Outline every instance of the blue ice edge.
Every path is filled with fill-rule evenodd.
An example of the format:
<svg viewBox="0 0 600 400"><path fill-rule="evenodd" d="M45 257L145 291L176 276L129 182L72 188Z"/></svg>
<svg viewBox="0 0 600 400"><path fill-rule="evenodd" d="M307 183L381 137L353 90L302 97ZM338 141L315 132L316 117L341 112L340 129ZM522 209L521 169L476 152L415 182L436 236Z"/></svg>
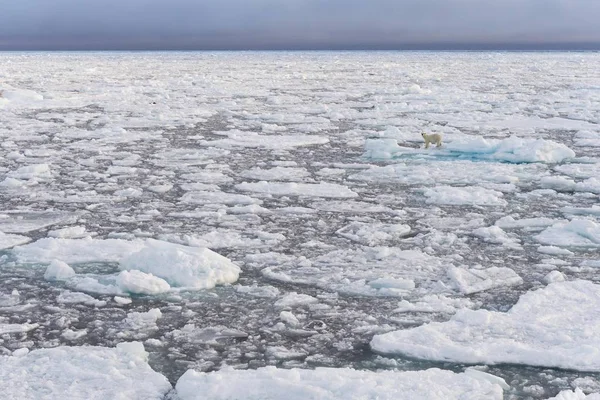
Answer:
<svg viewBox="0 0 600 400"><path fill-rule="evenodd" d="M577 161L575 152L563 144L543 139L524 139L513 136L503 140L489 139L479 137L457 140L442 147L418 148L400 146L395 139L383 138L368 138L365 143L365 152L362 157L367 160L382 161L409 159L425 159L449 161L459 160L474 161L489 161L514 164L541 163L553 164ZM582 163L587 161L581 158Z"/></svg>

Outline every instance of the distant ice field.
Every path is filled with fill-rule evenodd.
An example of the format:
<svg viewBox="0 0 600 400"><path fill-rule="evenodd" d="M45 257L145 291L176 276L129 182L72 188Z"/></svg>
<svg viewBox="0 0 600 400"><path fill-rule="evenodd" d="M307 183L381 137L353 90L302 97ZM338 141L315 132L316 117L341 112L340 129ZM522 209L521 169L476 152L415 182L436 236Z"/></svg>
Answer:
<svg viewBox="0 0 600 400"><path fill-rule="evenodd" d="M599 314L600 222L600 53L321 52L23 53L0 53L0 359L8 378L24 383L14 398L50 396L68 383L54 373L71 355L83 364L112 366L119 382L105 393L133 397L171 398L180 389L182 398L193 398L198 391L212 390L215 398L242 398L246 389L226 382L258 379L293 398L346 398L351 393L393 398L395 391L409 390L424 398L584 398L600 392ZM442 146L425 149L421 132L442 134ZM96 385L71 387L74 394L99 393ZM155 382L140 392L130 385L141 380ZM382 386L377 390L357 385L357 378ZM251 396L272 396L257 386ZM103 379L101 371L91 371L90 379Z"/></svg>

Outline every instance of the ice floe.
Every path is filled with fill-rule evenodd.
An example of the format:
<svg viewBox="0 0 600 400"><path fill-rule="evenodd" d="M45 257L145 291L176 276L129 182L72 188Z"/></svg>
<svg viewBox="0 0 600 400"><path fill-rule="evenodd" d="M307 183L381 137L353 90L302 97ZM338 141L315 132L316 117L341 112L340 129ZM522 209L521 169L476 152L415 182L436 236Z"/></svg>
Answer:
<svg viewBox="0 0 600 400"><path fill-rule="evenodd" d="M506 313L483 310L459 310L448 322L433 322L416 328L396 331L375 336L371 342L371 348L378 353L399 354L422 359L466 363L500 364L505 363L561 368L585 371L600 371L600 340L597 333L600 328L600 314L597 307L600 302L600 285L587 281L576 281L551 283L545 288L525 293L513 307Z"/></svg>
<svg viewBox="0 0 600 400"><path fill-rule="evenodd" d="M75 276L75 271L67 264L59 260L53 260L47 268L44 274L44 279L49 280L64 281Z"/></svg>
<svg viewBox="0 0 600 400"><path fill-rule="evenodd" d="M29 237L13 234L6 234L0 231L0 250L9 248L27 243L31 241Z"/></svg>
<svg viewBox="0 0 600 400"><path fill-rule="evenodd" d="M152 370L147 363L147 354L142 344L137 342L118 344L116 348L91 347L62 347L34 350L22 356L0 356L0 389L4 399L54 399L58 398L101 399L162 400L172 387L164 376Z"/></svg>
<svg viewBox="0 0 600 400"><path fill-rule="evenodd" d="M561 222L553 225L534 237L542 244L563 247L580 247L584 248L589 247L600 247L600 225L592 220L582 219L574 219L569 222Z"/></svg>
<svg viewBox="0 0 600 400"><path fill-rule="evenodd" d="M89 238L79 239L45 238L30 244L13 248L12 252L21 263L50 263L57 259L70 264L97 262L118 263L122 270L135 271L119 275L117 286L109 287L92 277L78 276L71 283L74 288L101 293L121 294L122 290L133 290L133 293L147 294L163 292L168 289L165 283L175 287L195 289L207 289L219 284L233 283L237 280L240 271L239 267L226 258L206 248L186 246L153 239L140 240L106 239L94 239Z"/></svg>
<svg viewBox="0 0 600 400"><path fill-rule="evenodd" d="M258 182L245 182L235 185L238 190L275 195L280 196L285 195L321 197L328 198L353 198L359 195L345 186L337 184L321 182L317 184L301 183L284 183L262 181Z"/></svg>
<svg viewBox="0 0 600 400"><path fill-rule="evenodd" d="M224 399L268 400L285 398L291 400L333 400L367 398L376 398L381 400L402 398L418 400L449 400L453 399L472 400L478 399L501 400L503 396L502 380L492 376L488 377L468 373L457 374L450 371L437 369L403 372L383 371L377 372L356 370L344 368L318 368L314 370L296 369L280 369L273 367L267 367L256 370L241 371L230 368L210 373L206 373L189 370L179 379L176 385L177 394L183 400L198 399L198 393L215 400Z"/></svg>
<svg viewBox="0 0 600 400"><path fill-rule="evenodd" d="M562 143L541 139L526 139L513 136L502 140L485 138L480 136L472 137L465 136L444 144L441 150L431 149L429 154L426 150L399 146L395 139L368 139L365 144L365 152L364 157L374 159L388 159L401 156L433 154L437 157L445 156L450 157L519 163L532 163L536 162L549 163L559 163L575 157L575 152Z"/></svg>
<svg viewBox="0 0 600 400"><path fill-rule="evenodd" d="M480 187L464 187L438 186L437 187L425 189L424 194L426 198L426 202L430 204L451 205L467 205L490 206L506 206L507 202L502 198L503 194L497 191Z"/></svg>
<svg viewBox="0 0 600 400"><path fill-rule="evenodd" d="M452 267L448 271L448 275L456 289L465 294L470 294L491 289L497 287L519 285L523 283L523 279L511 269L507 267L492 267L484 269L468 269Z"/></svg>
<svg viewBox="0 0 600 400"><path fill-rule="evenodd" d="M207 289L219 284L225 284L237 281L241 269L228 259L206 248L198 248L149 239L148 238L143 248L120 260L120 268L127 270L137 270L151 274L163 279L173 286L197 289Z"/></svg>

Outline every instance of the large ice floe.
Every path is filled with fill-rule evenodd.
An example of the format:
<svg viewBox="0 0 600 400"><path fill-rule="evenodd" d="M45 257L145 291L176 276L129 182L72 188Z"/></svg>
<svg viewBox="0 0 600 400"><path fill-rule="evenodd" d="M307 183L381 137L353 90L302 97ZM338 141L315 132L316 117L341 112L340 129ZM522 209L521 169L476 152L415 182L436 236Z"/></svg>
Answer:
<svg viewBox="0 0 600 400"><path fill-rule="evenodd" d="M403 156L433 155L437 157L450 157L462 159L497 161L515 163L559 163L575 157L575 152L562 143L558 143L550 140L521 138L514 136L504 139L489 139L479 136L464 136L447 143L440 149L417 149L399 146L395 139L367 139L365 146L365 157L371 159L390 159Z"/></svg>
<svg viewBox="0 0 600 400"><path fill-rule="evenodd" d="M12 252L19 262L39 264L60 262L72 264L96 262L117 263L122 271L116 278L115 295L121 291L142 294L155 294L169 291L169 286L188 289L208 289L220 284L234 283L238 278L241 269L228 259L206 248L186 246L153 239L127 241L122 239L93 239L88 237L81 239L46 238L27 245L15 247ZM103 284L95 285L93 277L78 274L64 280L78 288L103 293L112 293L110 288L105 288ZM56 275L53 271L51 275Z"/></svg>
<svg viewBox="0 0 600 400"><path fill-rule="evenodd" d="M318 368L314 370L294 369L289 370L266 367L251 371L227 369L211 373L206 373L189 370L179 379L176 385L177 394L181 400L194 400L199 398L199 392L204 398L216 400L272 400L282 399L297 400L387 399L436 400L474 400L478 399L501 400L503 396L503 388L508 388L502 379L479 371L470 370L458 374L447 370L431 369L423 371L405 372L382 371L378 372L356 370L344 368Z"/></svg>
<svg viewBox="0 0 600 400"><path fill-rule="evenodd" d="M534 238L543 244L564 247L589 247L591 248L600 247L600 225L592 220L584 219L574 219L568 222L560 222L547 228Z"/></svg>
<svg viewBox="0 0 600 400"><path fill-rule="evenodd" d="M6 400L69 399L93 399L146 400L162 400L172 387L164 376L152 370L147 363L147 354L140 342L121 343L115 348L91 347L63 347L35 350L22 355L0 357L0 385L1 397Z"/></svg>
<svg viewBox="0 0 600 400"><path fill-rule="evenodd" d="M501 364L505 363L560 368L587 371L600 371L600 310L600 285L587 281L553 282L545 288L525 293L513 307L506 313L483 310L459 310L448 322L433 322L416 328L391 332L375 336L371 342L371 347L374 351L387 354L397 354L421 359L465 363Z"/></svg>

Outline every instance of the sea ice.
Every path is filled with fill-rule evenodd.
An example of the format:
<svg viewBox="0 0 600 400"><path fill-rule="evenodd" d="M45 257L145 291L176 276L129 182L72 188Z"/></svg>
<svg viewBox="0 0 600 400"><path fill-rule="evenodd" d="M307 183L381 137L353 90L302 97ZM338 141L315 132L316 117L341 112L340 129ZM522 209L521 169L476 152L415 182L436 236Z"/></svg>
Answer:
<svg viewBox="0 0 600 400"><path fill-rule="evenodd" d="M22 356L0 356L0 389L3 399L9 400L42 399L79 399L162 400L172 387L164 376L152 370L147 363L147 355L141 343L131 342L118 344L116 348L92 347L62 347L34 350Z"/></svg>
<svg viewBox="0 0 600 400"><path fill-rule="evenodd" d="M124 270L137 270L152 274L167 281L171 286L198 289L208 289L220 284L232 283L237 281L240 272L240 268L228 259L206 248L199 248L180 245L151 239L146 239L143 248L136 252L130 253L120 261L120 267Z"/></svg>
<svg viewBox="0 0 600 400"><path fill-rule="evenodd" d="M67 280L75 275L75 271L67 264L59 260L53 260L47 268L44 275L44 279L51 281L53 280L58 281L62 281Z"/></svg>
<svg viewBox="0 0 600 400"><path fill-rule="evenodd" d="M492 267L485 269L468 269L452 267L448 269L448 275L456 288L461 292L465 294L470 294L487 290L497 287L519 285L523 283L523 279L511 269L506 267Z"/></svg>
<svg viewBox="0 0 600 400"><path fill-rule="evenodd" d="M399 354L422 359L473 364L520 364L587 371L600 371L600 360L598 356L600 347L600 285L587 281L553 282L546 287L522 295L518 302L506 313L483 310L459 310L448 322L432 322L416 328L396 331L375 336L371 342L371 348L377 352L387 354Z"/></svg>
<svg viewBox="0 0 600 400"><path fill-rule="evenodd" d="M9 248L27 243L32 240L28 237L14 234L6 234L0 231L0 250Z"/></svg>
<svg viewBox="0 0 600 400"><path fill-rule="evenodd" d="M230 368L210 373L206 373L189 370L179 379L176 385L177 394L183 400L198 399L198 393L213 400L226 399L265 400L273 399L308 400L377 399L381 400L401 398L415 400L480 400L501 400L503 396L503 389L498 378L493 379L466 373L457 374L447 370L433 369L421 371L398 372L392 371L363 371L344 368L318 368L314 370L298 369L280 369L273 367L265 367L254 370L241 371Z"/></svg>
<svg viewBox="0 0 600 400"><path fill-rule="evenodd" d="M424 194L427 198L426 202L430 204L451 205L470 205L493 206L506 206L507 202L502 198L503 194L497 191L480 187L464 187L438 186L437 187L425 189Z"/></svg>
<svg viewBox="0 0 600 400"><path fill-rule="evenodd" d="M550 400L600 400L600 393L593 393L586 395L581 389L577 388L573 391L567 390L561 391L557 396L547 399Z"/></svg>
<svg viewBox="0 0 600 400"><path fill-rule="evenodd" d="M129 271L123 271L117 276L116 281L117 284L123 291L135 294L145 294L152 295L166 292L170 290L170 285L165 280L150 274L145 273L137 270L133 270Z"/></svg>
<svg viewBox="0 0 600 400"><path fill-rule="evenodd" d="M337 184L322 182L317 184L301 183L286 183L261 181L259 182L244 182L236 185L236 188L243 191L262 193L280 196L284 195L321 197L328 198L353 198L359 195L345 186Z"/></svg>
<svg viewBox="0 0 600 400"><path fill-rule="evenodd" d="M588 219L574 219L569 222L559 222L546 229L539 234L535 236L536 240L545 245L564 247L600 247L600 224Z"/></svg>
<svg viewBox="0 0 600 400"><path fill-rule="evenodd" d="M479 136L464 136L445 143L441 150L435 149L425 154L426 150L398 146L395 139L368 139L365 144L365 152L364 157L375 159L388 159L402 155L434 154L438 156L450 156L493 161L499 161L515 163L532 163L536 162L551 163L559 163L575 157L575 152L563 144L549 140L539 139L525 139L514 136L501 140L489 139Z"/></svg>

